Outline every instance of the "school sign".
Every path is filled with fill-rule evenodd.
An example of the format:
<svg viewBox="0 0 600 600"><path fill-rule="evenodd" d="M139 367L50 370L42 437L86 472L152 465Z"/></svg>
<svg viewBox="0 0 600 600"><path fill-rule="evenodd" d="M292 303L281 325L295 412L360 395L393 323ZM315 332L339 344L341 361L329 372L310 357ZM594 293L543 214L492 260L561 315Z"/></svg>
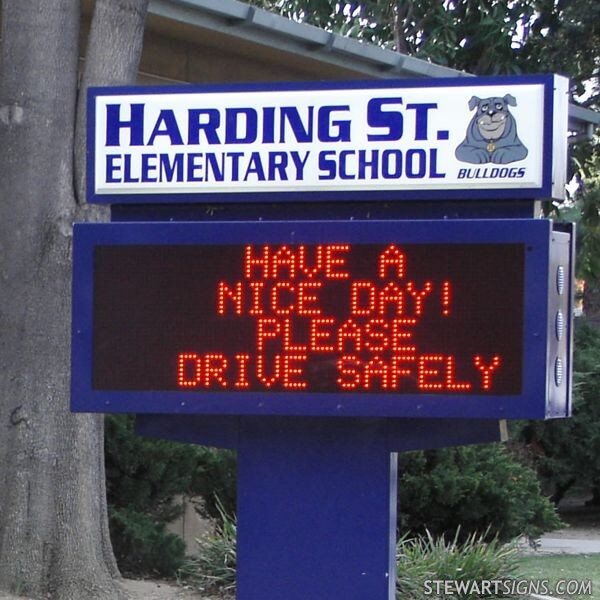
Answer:
<svg viewBox="0 0 600 600"><path fill-rule="evenodd" d="M88 98L88 201L112 204L111 223L79 223L74 227L73 264L72 410L82 412L131 412L142 435L237 449L238 459L237 599L246 600L396 599L397 452L500 440L502 419L567 417L571 404L574 232L570 227L534 217L536 200L563 197L566 167L568 81L556 76L510 78L266 84L208 87L92 89Z"/></svg>
<svg viewBox="0 0 600 600"><path fill-rule="evenodd" d="M163 203L215 200L233 202L248 199L272 202L274 193L280 199L366 199L561 198L564 188L564 143L567 133L567 80L556 75L521 78L480 78L475 85L470 79L435 80L424 85L399 81L243 85L222 87L132 88L96 88L90 92L88 109L89 161L88 174L89 198L101 202L129 203L144 200Z"/></svg>

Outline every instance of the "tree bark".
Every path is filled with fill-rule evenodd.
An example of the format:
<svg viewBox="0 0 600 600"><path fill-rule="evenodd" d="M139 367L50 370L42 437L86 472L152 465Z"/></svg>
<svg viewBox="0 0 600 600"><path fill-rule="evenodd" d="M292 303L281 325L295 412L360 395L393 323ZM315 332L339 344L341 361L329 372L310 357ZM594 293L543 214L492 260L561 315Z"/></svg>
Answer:
<svg viewBox="0 0 600 600"><path fill-rule="evenodd" d="M86 54L86 60L82 80L82 92L78 101L75 148L75 166L77 199L81 204L85 199L85 160L86 138L86 89L92 86L113 86L134 84L136 77L142 50L144 24L149 0L96 0Z"/></svg>
<svg viewBox="0 0 600 600"><path fill-rule="evenodd" d="M75 203L73 157L82 155L81 144L75 153L75 137L80 13L79 0L2 0L2 67L0 78L0 588L39 597L72 600L103 598L113 600L124 597L115 578L118 574L108 536L104 468L102 415L73 415L69 411L71 238L73 221L89 218L87 207ZM93 28L100 33L88 64L98 65L108 53L116 72L125 64L128 79L119 83L132 83L138 61L147 0L98 1ZM105 34L108 29L135 41L136 51L109 53L115 40Z"/></svg>

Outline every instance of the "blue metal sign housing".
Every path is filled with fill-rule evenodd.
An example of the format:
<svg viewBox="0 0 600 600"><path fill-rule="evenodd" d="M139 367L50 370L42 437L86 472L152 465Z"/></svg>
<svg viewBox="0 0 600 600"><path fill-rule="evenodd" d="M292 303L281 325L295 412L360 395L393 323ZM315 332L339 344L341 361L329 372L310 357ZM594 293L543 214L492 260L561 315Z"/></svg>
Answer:
<svg viewBox="0 0 600 600"><path fill-rule="evenodd" d="M87 201L112 204L112 224L78 224L74 226L71 409L77 412L135 413L141 434L238 449L238 552L237 595L239 599L396 598L397 451L497 441L503 437L498 420L563 417L570 415L574 238L572 230L531 218L535 199L563 198L566 169L568 82L562 76L544 76L163 87L93 88L87 92ZM288 549L290 532L297 542Z"/></svg>
<svg viewBox="0 0 600 600"><path fill-rule="evenodd" d="M105 203L141 203L256 202L285 201L430 200L562 198L566 168L568 81L556 75L517 77L462 78L419 81L402 80L250 84L219 86L92 88L88 96L88 201Z"/></svg>
<svg viewBox="0 0 600 600"><path fill-rule="evenodd" d="M347 221L76 224L74 246L72 409L76 411L170 414L345 416L376 417L546 418L569 415L571 352L571 234L555 231L548 220Z"/></svg>

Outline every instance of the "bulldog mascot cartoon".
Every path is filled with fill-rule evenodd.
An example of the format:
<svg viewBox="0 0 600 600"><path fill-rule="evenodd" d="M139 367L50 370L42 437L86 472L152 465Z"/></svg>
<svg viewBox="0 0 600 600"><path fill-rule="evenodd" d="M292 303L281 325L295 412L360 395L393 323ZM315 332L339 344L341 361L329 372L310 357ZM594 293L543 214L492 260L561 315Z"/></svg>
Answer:
<svg viewBox="0 0 600 600"><path fill-rule="evenodd" d="M476 112L468 126L465 140L456 149L455 154L457 159L464 162L475 164L491 163L500 164L507 164L524 159L529 152L520 140L517 134L516 122L508 107L517 105L516 100L510 93L502 97L494 97L483 99L473 96L470 100L468 105L470 111L476 108Z"/></svg>

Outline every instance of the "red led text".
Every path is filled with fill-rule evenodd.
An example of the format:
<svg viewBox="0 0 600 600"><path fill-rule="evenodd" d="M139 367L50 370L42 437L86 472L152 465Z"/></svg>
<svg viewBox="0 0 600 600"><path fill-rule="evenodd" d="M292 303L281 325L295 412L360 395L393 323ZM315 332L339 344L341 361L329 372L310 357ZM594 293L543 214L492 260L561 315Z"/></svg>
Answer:
<svg viewBox="0 0 600 600"><path fill-rule="evenodd" d="M508 358L490 349L447 350L448 322L462 328L470 322L460 309L461 298L470 293L465 278L457 284L454 277L422 272L411 263L411 254L396 244L384 245L368 256L368 269L359 245L337 243L314 245L248 245L242 248L239 264L231 268L240 275L231 279L222 275L214 290L214 311L219 319L238 322L249 342L243 350L229 353L217 348L210 352L195 352L194 348L184 348L176 357L176 382L180 389L318 392L322 388L351 392L384 391L410 393L491 394Z"/></svg>

